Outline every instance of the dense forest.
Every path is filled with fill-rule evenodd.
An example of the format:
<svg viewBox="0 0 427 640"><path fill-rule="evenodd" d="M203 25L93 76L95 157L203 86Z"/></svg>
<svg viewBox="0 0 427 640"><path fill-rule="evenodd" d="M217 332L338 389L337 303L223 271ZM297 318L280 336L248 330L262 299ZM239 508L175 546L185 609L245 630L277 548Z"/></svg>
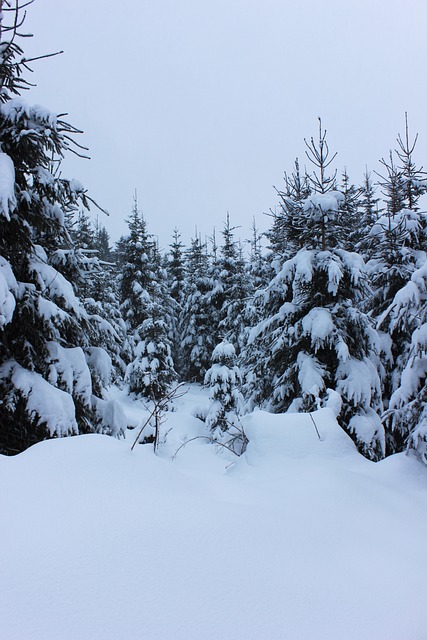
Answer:
<svg viewBox="0 0 427 640"><path fill-rule="evenodd" d="M210 385L212 402L207 413L197 416L207 424L214 440L240 454L247 444L238 417L261 407L273 413L310 412L325 405L334 409L340 423L363 455L374 462L411 447L427 465L427 354L427 222L421 199L427 191L427 176L414 160L417 137L411 134L406 115L402 131L380 161L379 173L366 171L362 185L354 185L345 168L340 173L331 169L337 155L329 149L326 130L319 118L313 137L302 142L302 156L285 172L267 234L260 234L254 223L252 238L242 241L228 214L219 235L206 240L196 233L188 247L182 243L178 227L172 230L169 248L162 252L135 198L127 214L128 233L112 247L105 227L91 216L97 207L80 182L61 175L61 159L68 153L82 153L77 129L61 116L27 103L20 95L29 85L26 78L31 61L25 60L19 37L22 11L4 8L0 55L0 453L13 455L43 439L89 433L102 433L120 437L128 426L121 408L109 395L110 384L122 386L154 407L172 408L174 391L181 381ZM153 428L144 431L144 440L153 438Z"/></svg>

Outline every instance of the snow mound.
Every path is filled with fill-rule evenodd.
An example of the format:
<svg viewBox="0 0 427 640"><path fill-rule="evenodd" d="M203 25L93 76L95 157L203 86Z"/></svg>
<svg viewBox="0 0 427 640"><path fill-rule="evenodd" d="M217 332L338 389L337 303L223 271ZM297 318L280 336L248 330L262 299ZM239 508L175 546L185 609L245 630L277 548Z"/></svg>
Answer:
<svg viewBox="0 0 427 640"><path fill-rule="evenodd" d="M357 459L361 457L351 439L338 424L332 409L324 408L311 413L271 414L260 410L244 418L244 428L249 441L245 456L247 463L254 466L266 460L269 465L276 459L313 457L327 458L340 458L351 455Z"/></svg>
<svg viewBox="0 0 427 640"><path fill-rule="evenodd" d="M427 618L424 604L427 524L427 469L412 456L395 456L376 464L363 458L337 423L331 408L312 412L321 440L309 414L274 415L259 411L242 419L250 441L246 453L230 466L232 456L197 438L182 449L174 461L154 454L152 445L137 446L131 453L130 442L99 435L87 435L43 442L12 458L0 457L1 566L0 593L2 604L0 638L10 640L116 640L123 637L127 640L287 640L424 640ZM187 396L180 398L164 424L165 450L172 453L180 441L191 437L203 423L190 415L196 403L207 400L207 393L190 386ZM128 397L123 407L128 417L143 419L143 406Z"/></svg>

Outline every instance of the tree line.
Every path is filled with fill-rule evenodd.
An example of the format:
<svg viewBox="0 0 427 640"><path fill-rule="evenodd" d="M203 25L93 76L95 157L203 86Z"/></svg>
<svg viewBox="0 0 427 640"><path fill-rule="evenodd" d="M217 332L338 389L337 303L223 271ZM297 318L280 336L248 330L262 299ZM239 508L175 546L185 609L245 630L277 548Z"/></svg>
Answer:
<svg viewBox="0 0 427 640"><path fill-rule="evenodd" d="M197 233L186 248L175 228L168 251L161 251L135 199L127 220L128 232L112 248L104 225L90 221L88 211L95 204L79 181L63 177L58 167L66 152L82 153L75 139L79 131L57 115L22 100L28 63L18 42L19 3L10 8L10 28L2 24L0 62L0 452L12 455L45 438L95 432L121 436L128 425L120 406L111 399L108 390L111 384L125 385L129 392L153 404L168 396L178 381L204 383L211 387L211 405L201 417L214 440L242 453L246 441L239 427L239 415L259 407L274 412L311 411L328 405L363 455L374 461L409 447L427 464L427 430L425 414L427 360L426 356L427 224L420 200L427 190L426 175L414 160L417 137L411 138L406 116L403 134L397 137L394 150L381 160L378 173L365 173L362 185L353 185L345 168L340 175L332 169L337 155L329 150L326 131L319 119L316 135L304 142L304 161L296 160L278 192L269 232L260 235L254 224L252 238L242 244L228 215L219 237L203 241Z"/></svg>

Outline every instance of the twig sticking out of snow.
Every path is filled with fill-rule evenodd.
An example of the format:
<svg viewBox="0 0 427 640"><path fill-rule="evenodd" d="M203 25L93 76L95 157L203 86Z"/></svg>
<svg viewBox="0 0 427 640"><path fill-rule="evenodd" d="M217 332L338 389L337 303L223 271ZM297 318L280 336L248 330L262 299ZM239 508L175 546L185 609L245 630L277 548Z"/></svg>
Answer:
<svg viewBox="0 0 427 640"><path fill-rule="evenodd" d="M173 388L163 397L157 400L153 400L154 406L150 414L139 431L137 436L131 447L132 452L144 430L154 416L156 420L156 427L155 450L156 451L158 439L158 428L161 420L160 416L166 409L169 402L186 394L187 391L179 391L185 384L181 383Z"/></svg>
<svg viewBox="0 0 427 640"><path fill-rule="evenodd" d="M222 447L226 449L238 457L240 455L234 451L234 450L225 444L217 441L212 436L208 436L200 435L201 436L196 436L189 439L180 445L171 458L173 460L175 460L179 451L192 441L199 439L207 439L210 443L216 445L214 446Z"/></svg>
<svg viewBox="0 0 427 640"><path fill-rule="evenodd" d="M316 431L318 437L321 442L322 440L322 439L318 430L316 423L312 414L310 412L309 415L312 421Z"/></svg>

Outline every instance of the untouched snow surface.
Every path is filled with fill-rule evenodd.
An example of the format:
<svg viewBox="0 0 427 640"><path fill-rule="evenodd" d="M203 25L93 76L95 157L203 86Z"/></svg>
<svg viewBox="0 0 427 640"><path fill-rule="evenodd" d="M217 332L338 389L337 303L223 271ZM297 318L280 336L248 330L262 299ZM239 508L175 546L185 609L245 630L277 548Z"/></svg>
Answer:
<svg viewBox="0 0 427 640"><path fill-rule="evenodd" d="M172 428L160 450L163 457L154 455L151 444L129 449L136 430L125 441L99 435L82 436L44 442L11 459L0 455L0 603L0 639L11 640L423 640L427 639L427 611L425 604L427 556L427 469L414 458L398 454L376 465L361 457L327 408L313 413L319 437L309 414L273 415L258 411L243 421L250 442L246 454L238 459L219 453L202 439L189 442L172 461L169 457L183 441L203 432L202 423L191 415L196 404L208 403L206 395L193 388L163 425L164 432ZM130 422L136 425L143 420L140 403L123 404Z"/></svg>

